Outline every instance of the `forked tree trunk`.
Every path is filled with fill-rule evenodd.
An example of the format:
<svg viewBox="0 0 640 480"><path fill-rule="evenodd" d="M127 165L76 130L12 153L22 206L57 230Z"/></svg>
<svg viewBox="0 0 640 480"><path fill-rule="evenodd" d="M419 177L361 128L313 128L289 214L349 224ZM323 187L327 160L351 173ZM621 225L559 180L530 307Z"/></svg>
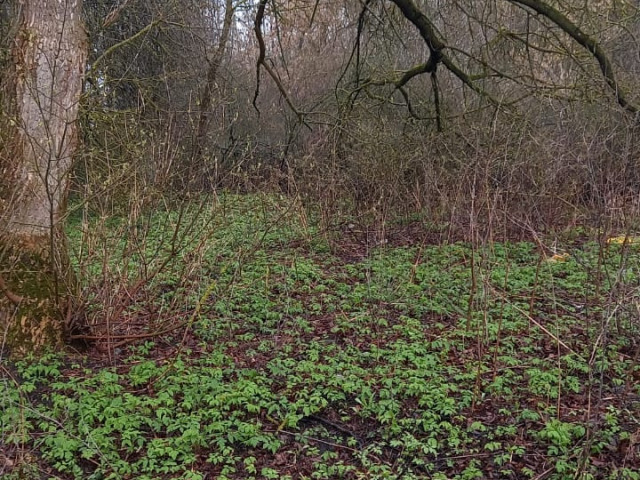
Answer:
<svg viewBox="0 0 640 480"><path fill-rule="evenodd" d="M20 0L20 23L13 52L12 113L11 136L3 147L0 181L2 185L0 204L0 335L4 347L17 354L40 349L46 345L60 345L64 328L64 321L72 296L68 253L62 227L72 160L78 144L77 119L87 53L86 34L82 24L82 0Z"/></svg>

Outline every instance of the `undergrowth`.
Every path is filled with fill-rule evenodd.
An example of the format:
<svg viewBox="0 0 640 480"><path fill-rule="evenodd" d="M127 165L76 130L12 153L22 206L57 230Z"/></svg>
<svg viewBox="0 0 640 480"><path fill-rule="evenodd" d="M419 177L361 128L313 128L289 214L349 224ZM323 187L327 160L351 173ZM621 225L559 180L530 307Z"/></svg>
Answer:
<svg viewBox="0 0 640 480"><path fill-rule="evenodd" d="M639 479L640 391L638 296L640 249L630 241L608 243L602 234L589 241L566 241L558 255L532 243L382 245L355 262L331 252L340 235L321 232L276 201L256 210L253 197L234 197L183 240L181 248L164 250L176 224L176 212L156 212L137 261L150 264L168 255L187 256L204 234L207 243L185 281L184 260L169 264L150 281L144 306L135 301L120 313L128 317L152 313L165 323L188 317L182 328L116 348L111 344L82 353L49 353L4 365L0 395L0 470L4 478L150 479L163 478L377 479L573 478ZM75 260L86 270L86 289L118 265L127 242L112 219L113 246ZM77 253L86 237L77 233L70 235ZM78 233L82 219L76 218L69 229Z"/></svg>

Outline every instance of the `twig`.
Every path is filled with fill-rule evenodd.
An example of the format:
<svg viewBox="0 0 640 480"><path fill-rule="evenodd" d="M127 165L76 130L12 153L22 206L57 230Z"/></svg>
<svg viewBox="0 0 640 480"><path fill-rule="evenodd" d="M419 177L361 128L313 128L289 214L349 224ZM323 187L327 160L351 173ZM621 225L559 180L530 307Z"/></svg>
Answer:
<svg viewBox="0 0 640 480"><path fill-rule="evenodd" d="M273 431L269 433L283 433L292 436L301 436L307 439L312 441L321 443L332 447L347 450L353 452L358 452L358 450L347 446L326 441L318 438L312 437L298 433L288 431L281 429Z"/></svg>
<svg viewBox="0 0 640 480"><path fill-rule="evenodd" d="M531 322L534 324L563 347L580 358L583 358L578 353L566 344L550 331L525 311L520 308L515 304L511 303L512 307L523 315ZM506 298L506 296L494 288L492 290L501 297Z"/></svg>
<svg viewBox="0 0 640 480"><path fill-rule="evenodd" d="M126 7L130 0L124 0L122 3L110 11L103 22L102 28L105 29L109 27L119 19L121 13Z"/></svg>
<svg viewBox="0 0 640 480"><path fill-rule="evenodd" d="M84 77L87 77L94 72L98 66L105 58L118 49L134 41L141 36L144 35L157 25L163 21L161 20L155 20L133 35L107 49L107 50L94 61L89 69L88 74Z"/></svg>

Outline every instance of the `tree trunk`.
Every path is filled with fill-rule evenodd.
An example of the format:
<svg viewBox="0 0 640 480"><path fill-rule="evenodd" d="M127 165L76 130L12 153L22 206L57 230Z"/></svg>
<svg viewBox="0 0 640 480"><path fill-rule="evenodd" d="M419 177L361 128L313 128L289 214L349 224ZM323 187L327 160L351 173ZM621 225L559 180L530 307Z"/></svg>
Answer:
<svg viewBox="0 0 640 480"><path fill-rule="evenodd" d="M63 231L63 225L70 170L78 142L77 119L87 55L86 34L82 24L82 0L20 0L20 22L13 52L11 134L2 146L0 217L0 338L13 354L22 354L49 345L58 346L62 340L67 312L73 298L68 253Z"/></svg>
<svg viewBox="0 0 640 480"><path fill-rule="evenodd" d="M222 30L219 39L218 46L209 62L209 67L207 71L207 78L200 97L200 112L197 129L192 150L187 183L192 185L202 174L202 169L197 167L201 162L210 121L210 111L217 79L219 69L222 63L230 34L233 20L234 10L232 0L225 0L225 13ZM202 188L202 185L197 185L197 188Z"/></svg>

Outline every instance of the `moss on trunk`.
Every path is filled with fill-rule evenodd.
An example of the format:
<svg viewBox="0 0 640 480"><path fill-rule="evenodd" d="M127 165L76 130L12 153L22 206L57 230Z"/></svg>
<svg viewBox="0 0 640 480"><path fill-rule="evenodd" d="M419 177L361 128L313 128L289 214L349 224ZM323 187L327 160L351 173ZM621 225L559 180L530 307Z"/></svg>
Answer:
<svg viewBox="0 0 640 480"><path fill-rule="evenodd" d="M1 247L4 254L0 260L0 270L3 282L0 298L0 316L2 327L2 343L12 356L21 356L31 352L39 353L48 348L58 348L62 344L69 293L68 283L61 280L59 259L52 258L50 238L44 236L22 236L5 238Z"/></svg>

